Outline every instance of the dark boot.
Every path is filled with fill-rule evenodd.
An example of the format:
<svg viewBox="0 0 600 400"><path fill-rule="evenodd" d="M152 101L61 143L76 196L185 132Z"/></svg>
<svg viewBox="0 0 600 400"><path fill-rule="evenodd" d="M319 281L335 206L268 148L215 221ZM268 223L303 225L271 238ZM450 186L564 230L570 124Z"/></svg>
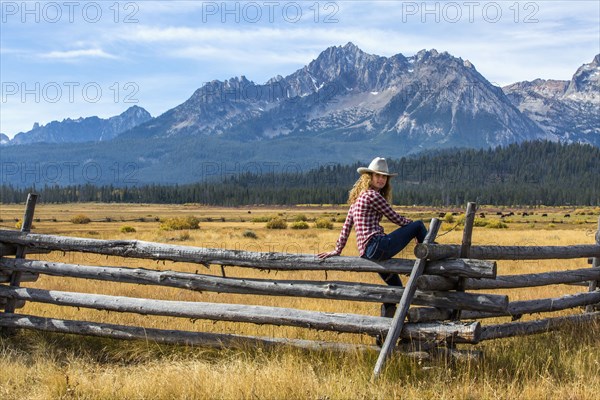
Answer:
<svg viewBox="0 0 600 400"><path fill-rule="evenodd" d="M381 316L387 318L393 318L397 309L397 304L393 303L383 303L381 307Z"/></svg>

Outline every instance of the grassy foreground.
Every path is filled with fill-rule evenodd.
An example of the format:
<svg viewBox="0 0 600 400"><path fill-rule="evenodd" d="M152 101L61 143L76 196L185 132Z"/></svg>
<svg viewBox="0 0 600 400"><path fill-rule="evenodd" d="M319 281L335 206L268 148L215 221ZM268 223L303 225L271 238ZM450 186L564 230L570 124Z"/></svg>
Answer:
<svg viewBox="0 0 600 400"><path fill-rule="evenodd" d="M600 325L577 327L541 335L492 341L462 348L483 350L484 358L478 362L453 362L442 357L423 361L395 355L378 381L370 381L377 352L353 353L309 352L291 348L263 349L258 348L216 350L197 347L175 346L23 331L0 340L0 399L413 399L597 399L600 383ZM184 206L72 204L66 205L38 205L34 232L106 239L137 239L186 245L260 251L287 251L297 253L314 253L332 248L345 215L344 207L248 208L224 209L188 205ZM479 224L473 235L473 244L530 245L558 245L592 243L600 209L527 209L528 217L518 210L482 208L487 220L500 220L496 213L514 211L514 215L504 218L507 228L495 229ZM279 298L179 291L166 288L132 286L43 276L36 282L23 284L29 287L177 300L259 304L374 315L378 313L378 304L309 299ZM305 329L140 316L28 303L20 312L49 317L86 320L159 328L303 338L371 344L371 337L310 331ZM200 266L181 263L163 263L86 255L53 253L27 257L84 264L126 266L221 274L220 268L212 267L209 271ZM499 274L507 274L583 268L586 260L507 262L498 263ZM281 273L276 278L347 280L380 283L376 274L317 273L313 272ZM552 286L540 288L504 291L514 300L554 297L583 290L575 287ZM200 221L200 230L160 230L161 219L195 215ZM23 212L23 205L2 205L0 227L13 229ZM295 219L306 219L309 229L267 230L265 221L274 216L288 220L290 226ZM455 229L457 216L442 224L441 243L460 243L462 226ZM407 217L428 219L449 210L398 208ZM227 267L227 276L270 278L269 272ZM316 229L313 222L321 217L333 220L333 229ZM92 220L84 225L71 222L73 217L83 215ZM355 243L351 239L343 255L356 255ZM410 259L412 248L399 255ZM497 323L508 319L494 319L485 323Z"/></svg>

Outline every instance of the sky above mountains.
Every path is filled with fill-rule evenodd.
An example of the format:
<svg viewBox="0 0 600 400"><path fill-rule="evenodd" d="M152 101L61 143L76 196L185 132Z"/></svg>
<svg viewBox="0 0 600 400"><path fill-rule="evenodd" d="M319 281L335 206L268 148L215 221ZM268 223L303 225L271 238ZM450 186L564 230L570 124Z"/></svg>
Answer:
<svg viewBox="0 0 600 400"><path fill-rule="evenodd" d="M399 53L410 56L422 49L437 49L471 61L482 75L498 86L536 78L569 80L580 65L590 62L600 51L600 3L596 1L460 1L438 2L384 1L380 2L346 1L252 1L245 2L198 1L31 1L0 1L0 64L1 84L0 131L12 138L17 132L30 130L34 122L45 124L51 121L95 115L105 118L119 114L132 105L140 105L156 116L187 100L194 90L215 79L223 80L242 75L260 84L279 74L288 75L307 64L326 48L352 42L367 53L389 56Z"/></svg>

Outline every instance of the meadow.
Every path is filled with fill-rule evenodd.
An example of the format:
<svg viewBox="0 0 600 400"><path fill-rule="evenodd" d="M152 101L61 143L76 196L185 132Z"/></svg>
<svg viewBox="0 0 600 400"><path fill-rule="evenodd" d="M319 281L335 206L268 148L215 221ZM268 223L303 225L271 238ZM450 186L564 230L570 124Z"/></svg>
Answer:
<svg viewBox="0 0 600 400"><path fill-rule="evenodd" d="M343 353L301 350L288 347L229 349L160 345L150 342L135 342L25 331L0 338L0 399L424 399L596 399L600 388L600 325L590 327L573 326L556 332L526 337L497 340L459 348L482 350L483 359L459 362L441 357L425 360L395 355L377 382L370 379L378 352ZM134 239L190 246L313 254L333 248L347 210L342 206L251 207L221 208L198 205L68 204L38 204L32 232L102 239ZM551 207L517 208L480 206L472 244L525 245L593 244L600 208ZM174 329L373 344L370 336L321 332L304 329L123 314L29 303L19 313L167 329ZM22 284L27 287L174 300L237 303L247 302L250 296L208 293L43 276L36 282ZM47 255L31 255L27 258L83 264L150 268L221 275L221 268L182 263L158 262L91 255L54 253ZM280 297L252 296L252 304L374 315L379 313L379 304ZM426 220L439 216L443 221L438 243L461 243L461 208L395 207L398 212L410 218ZM273 272L227 267L227 276L267 278L337 280L381 283L377 274L332 272ZM537 261L498 261L498 274L508 274L586 268L586 260ZM512 301L551 297L583 290L579 286L548 286L539 288L504 290ZM1 205L0 229L15 229L25 209L22 205ZM196 218L199 229L165 229L166 220L184 217ZM276 217L287 222L287 229L268 229L266 223ZM342 255L358 255L353 236ZM317 221L329 221L331 229L315 227ZM398 257L413 258L411 245ZM301 220L304 229L291 228ZM498 318L485 323L496 323L509 320ZM395 226L384 222L386 232Z"/></svg>

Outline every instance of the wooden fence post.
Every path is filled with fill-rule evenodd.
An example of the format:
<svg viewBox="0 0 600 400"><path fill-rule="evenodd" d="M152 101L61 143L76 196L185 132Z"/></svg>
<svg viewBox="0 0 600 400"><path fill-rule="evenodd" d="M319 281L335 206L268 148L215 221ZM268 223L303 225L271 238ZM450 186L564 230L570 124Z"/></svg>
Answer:
<svg viewBox="0 0 600 400"><path fill-rule="evenodd" d="M417 280L425 268L427 261L423 259L418 259L414 266L392 321L374 369L373 378L377 379L385 363L394 349L402 330L407 313L417 288ZM428 233L424 240L424 243L429 243L434 241L437 235L439 229L440 221L434 217L431 221Z"/></svg>
<svg viewBox="0 0 600 400"><path fill-rule="evenodd" d="M589 282L589 293L597 290L599 282L598 280L594 280ZM600 244L600 216L598 219L598 228L595 236L596 244ZM592 268L600 268L600 257L594 257L592 263ZM588 305L586 308L586 312L593 312L598 305Z"/></svg>
<svg viewBox="0 0 600 400"><path fill-rule="evenodd" d="M23 219L21 228L21 232L25 233L29 233L31 229L36 204L38 195L37 194L29 193L27 199L26 208ZM11 274L10 281L10 286L19 286L21 282L22 272L20 271L15 271ZM5 308L5 313L14 313L16 306L16 299L9 299ZM18 245L15 258L18 259L24 259L26 254L26 247Z"/></svg>
<svg viewBox="0 0 600 400"><path fill-rule="evenodd" d="M465 259L470 258L470 251L472 240L472 233L473 229L476 210L476 203L470 201L467 205L462 241L460 251L460 258ZM466 279L461 277L459 278L457 283L456 290L460 292L464 292ZM459 320L461 316L461 310L453 310L451 316L451 320Z"/></svg>

